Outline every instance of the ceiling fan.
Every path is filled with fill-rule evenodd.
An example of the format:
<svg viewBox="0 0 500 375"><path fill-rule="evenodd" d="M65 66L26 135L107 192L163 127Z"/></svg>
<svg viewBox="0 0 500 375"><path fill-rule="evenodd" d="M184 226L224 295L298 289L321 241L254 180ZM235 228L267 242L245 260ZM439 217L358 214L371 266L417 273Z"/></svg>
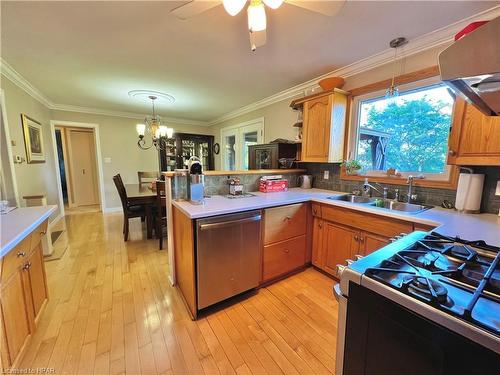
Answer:
<svg viewBox="0 0 500 375"><path fill-rule="evenodd" d="M257 47L263 46L266 42L266 29L267 25L266 16L266 6L272 9L278 9L284 2L315 12L329 16L334 16L341 10L346 0L332 0L328 1L322 0L318 1L314 0L212 0L193 0L170 11L180 19L187 19L197 15L222 4L229 15L234 16L238 14L245 6L248 2L247 12L248 20L248 25L251 50L255 51Z"/></svg>

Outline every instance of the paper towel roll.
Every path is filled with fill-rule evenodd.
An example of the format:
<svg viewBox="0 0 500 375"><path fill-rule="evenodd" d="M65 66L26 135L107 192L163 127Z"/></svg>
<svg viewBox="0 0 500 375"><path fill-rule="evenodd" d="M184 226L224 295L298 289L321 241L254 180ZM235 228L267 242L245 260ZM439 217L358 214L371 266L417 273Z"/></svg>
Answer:
<svg viewBox="0 0 500 375"><path fill-rule="evenodd" d="M472 213L479 213L481 204L484 179L484 174L480 174L460 173L459 178L456 197L455 206L457 210Z"/></svg>

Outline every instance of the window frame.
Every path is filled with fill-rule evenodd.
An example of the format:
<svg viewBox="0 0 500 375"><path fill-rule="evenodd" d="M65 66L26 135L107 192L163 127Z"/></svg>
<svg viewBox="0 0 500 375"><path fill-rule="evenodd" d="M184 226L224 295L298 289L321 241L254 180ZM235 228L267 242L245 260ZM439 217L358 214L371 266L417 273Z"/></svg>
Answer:
<svg viewBox="0 0 500 375"><path fill-rule="evenodd" d="M415 185L451 189L456 188L458 177L458 170L456 166L446 164L444 173L422 173L417 171L413 172L400 172L402 176L387 176L386 171L368 171L362 175L348 175L342 167L341 178L347 180L361 180L367 177L373 181L382 182L390 184L405 184L409 175L417 176L421 175L425 177L421 179L415 179ZM378 88L350 98L350 115L347 123L348 131L348 140L346 143L346 149L344 153L344 159L352 159L357 153L359 130L359 123L360 103L369 99L379 98L385 96L385 88L377 87ZM431 77L417 80L402 84L399 87L401 93L429 86L433 86L442 83L439 76L433 76ZM461 115L457 113L457 100L455 100L453 107L450 128L455 125L456 118Z"/></svg>

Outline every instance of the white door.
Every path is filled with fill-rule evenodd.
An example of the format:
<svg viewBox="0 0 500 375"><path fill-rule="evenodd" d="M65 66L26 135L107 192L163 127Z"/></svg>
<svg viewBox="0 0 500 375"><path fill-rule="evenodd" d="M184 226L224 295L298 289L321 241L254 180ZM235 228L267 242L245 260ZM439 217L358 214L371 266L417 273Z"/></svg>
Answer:
<svg viewBox="0 0 500 375"><path fill-rule="evenodd" d="M262 117L261 119L251 121L221 130L222 146L222 165L224 170L248 170L248 165L249 161L248 154L248 147L252 145L263 143L264 135L264 121Z"/></svg>
<svg viewBox="0 0 500 375"><path fill-rule="evenodd" d="M75 206L94 205L99 203L95 150L93 131L82 131L69 129L70 167L71 171L73 195L73 202Z"/></svg>

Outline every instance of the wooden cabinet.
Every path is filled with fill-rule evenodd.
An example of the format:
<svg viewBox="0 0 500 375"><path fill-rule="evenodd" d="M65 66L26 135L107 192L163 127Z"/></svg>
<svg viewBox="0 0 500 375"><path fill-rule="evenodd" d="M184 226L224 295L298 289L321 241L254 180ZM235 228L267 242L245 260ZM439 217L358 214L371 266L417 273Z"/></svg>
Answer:
<svg viewBox="0 0 500 375"><path fill-rule="evenodd" d="M308 237L307 232L308 222L307 218L308 214L308 203L296 204L264 209L263 258L262 282L266 282L291 272L305 265L307 256Z"/></svg>
<svg viewBox="0 0 500 375"><path fill-rule="evenodd" d="M47 222L44 222L13 249L0 259L0 267L1 271L0 280L1 285L0 296L0 329L1 367L6 369L16 365L22 356L23 350L36 327L36 322L48 298L47 287L41 240L47 228Z"/></svg>
<svg viewBox="0 0 500 375"><path fill-rule="evenodd" d="M214 169L214 154L213 150L214 142L214 137L210 135L180 133L176 133L173 138L164 140L164 148L159 151L160 165L162 171L172 171L175 169L181 169L186 167L188 161L191 156L197 156L201 161L204 171Z"/></svg>
<svg viewBox="0 0 500 375"><path fill-rule="evenodd" d="M297 144L283 143L273 143L269 144L252 145L248 147L248 158L249 156L248 165L250 170L263 169L278 169L281 167L278 161L281 158L286 158L295 159L297 156Z"/></svg>
<svg viewBox="0 0 500 375"><path fill-rule="evenodd" d="M353 210L325 205L316 208L316 215L314 215L312 243L312 264L336 277L337 273L336 266L340 264L345 265L346 259L353 259L355 255L367 255L379 249L388 244L390 238L401 233L410 233L413 229L413 224L399 220L382 217Z"/></svg>
<svg viewBox="0 0 500 375"><path fill-rule="evenodd" d="M500 165L500 116L487 116L483 114L471 104L466 104L463 99L457 98L455 105L456 109L449 140L448 164L459 165Z"/></svg>
<svg viewBox="0 0 500 375"><path fill-rule="evenodd" d="M343 153L347 100L347 93L340 90L334 90L334 91L317 95L308 100L302 101L303 111L303 122L302 139L301 160L307 162L339 162L343 157Z"/></svg>

